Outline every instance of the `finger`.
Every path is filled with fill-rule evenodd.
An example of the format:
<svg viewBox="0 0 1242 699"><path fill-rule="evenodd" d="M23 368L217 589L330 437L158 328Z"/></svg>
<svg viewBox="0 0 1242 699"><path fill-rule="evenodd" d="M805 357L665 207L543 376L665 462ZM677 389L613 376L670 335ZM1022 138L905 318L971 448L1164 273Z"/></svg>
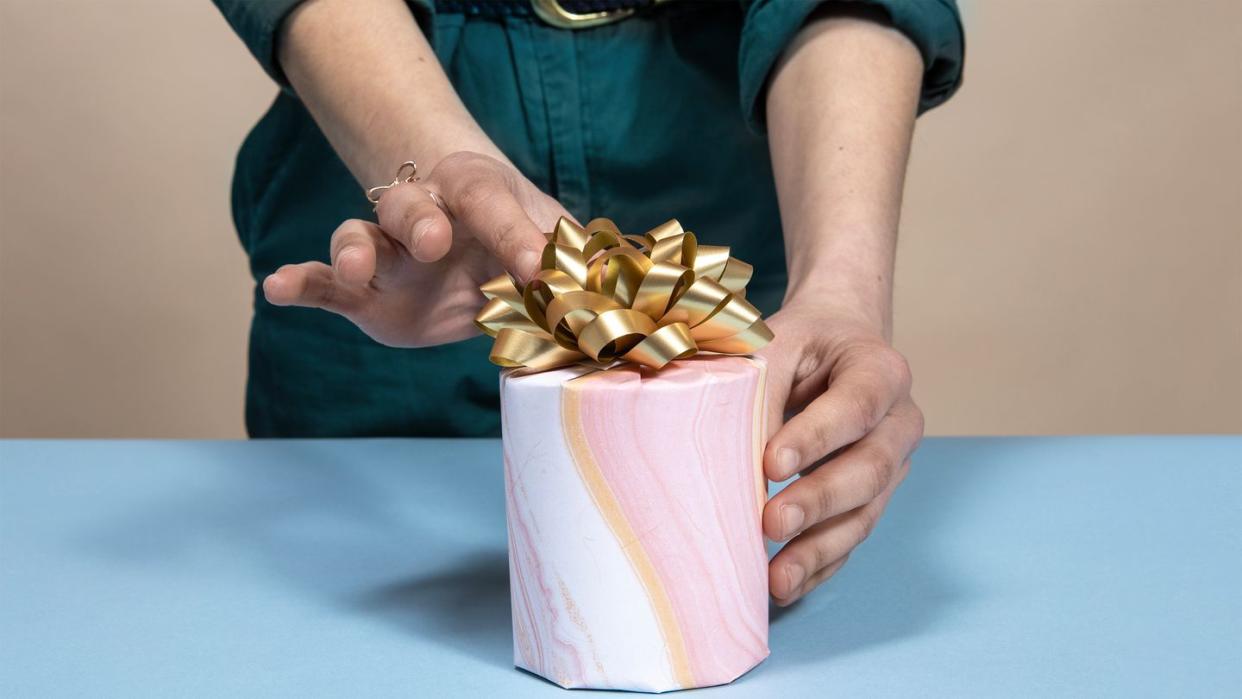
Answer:
<svg viewBox="0 0 1242 699"><path fill-rule="evenodd" d="M770 570L771 590L774 597L787 603L799 598L836 571L827 571L846 557L869 536L897 486L909 471L909 464L906 460L888 487L874 500L863 506L836 516L812 527L785 546L772 561Z"/></svg>
<svg viewBox="0 0 1242 699"><path fill-rule="evenodd" d="M530 218L502 176L484 169L479 174L459 177L445 186L444 196L448 208L452 211L456 221L472 233L506 269L520 281L528 281L538 270L542 251L547 241L543 233Z"/></svg>
<svg viewBox="0 0 1242 699"><path fill-rule="evenodd" d="M769 440L764 457L765 472L771 480L784 481L833 451L859 440L878 425L898 399L908 394L911 380L908 364L900 354L886 347L878 348L842 362L842 368L834 373L825 392L792 418Z"/></svg>
<svg viewBox="0 0 1242 699"><path fill-rule="evenodd" d="M410 255L421 262L433 262L442 258L452 246L452 222L432 197L429 189L416 181L393 186L382 195L376 208L380 227L407 250Z"/></svg>
<svg viewBox="0 0 1242 699"><path fill-rule="evenodd" d="M922 433L922 421L916 405L907 401L900 405L866 437L843 451L837 456L793 482L770 500L764 508L763 525L765 534L774 541L785 540L818 523L871 502L887 489L895 473L918 444Z"/></svg>
<svg viewBox="0 0 1242 699"><path fill-rule="evenodd" d="M335 279L330 267L320 262L307 262L283 266L263 280L264 297L273 305L318 308L346 315L355 308L359 299L356 292L340 285Z"/></svg>
<svg viewBox="0 0 1242 699"><path fill-rule="evenodd" d="M333 234L330 243L330 256L332 268L336 280L347 285L362 286L371 282L374 277L392 268L400 257L407 254L402 248L398 248L383 232L378 226L370 222L357 219L351 219L342 223Z"/></svg>
<svg viewBox="0 0 1242 699"><path fill-rule="evenodd" d="M806 581L786 597L780 597L773 593L776 604L783 607L788 606L805 596L805 594L816 587L839 571L849 559L849 553L808 577Z"/></svg>
<svg viewBox="0 0 1242 699"><path fill-rule="evenodd" d="M540 231L551 231L555 229L560 219L565 218L577 225L582 226L580 222L554 198L540 192L534 196L538 196L538 204L528 211L530 217Z"/></svg>

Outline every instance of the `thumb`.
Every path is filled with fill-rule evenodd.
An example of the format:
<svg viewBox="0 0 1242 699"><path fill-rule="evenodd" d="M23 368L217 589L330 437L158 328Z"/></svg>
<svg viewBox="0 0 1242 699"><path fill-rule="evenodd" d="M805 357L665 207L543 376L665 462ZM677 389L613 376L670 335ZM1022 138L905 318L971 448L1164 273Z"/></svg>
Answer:
<svg viewBox="0 0 1242 699"><path fill-rule="evenodd" d="M387 235L406 249L412 257L423 262L435 262L447 254L452 244L452 224L445 211L441 209L429 189L416 182L407 182L393 187L382 195L376 208L380 226Z"/></svg>

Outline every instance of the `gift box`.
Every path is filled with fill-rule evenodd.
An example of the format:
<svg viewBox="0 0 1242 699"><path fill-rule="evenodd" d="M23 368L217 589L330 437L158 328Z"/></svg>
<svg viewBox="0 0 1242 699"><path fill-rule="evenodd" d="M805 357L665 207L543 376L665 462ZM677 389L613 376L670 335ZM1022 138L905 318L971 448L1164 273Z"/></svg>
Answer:
<svg viewBox="0 0 1242 699"><path fill-rule="evenodd" d="M744 357L710 356L679 361L658 372L637 365L603 371L571 368L521 376L505 373L501 386L515 664L567 688L588 687L656 692L729 683L768 656L768 581L760 514L767 495L762 466L764 373L762 361Z"/></svg>
<svg viewBox="0 0 1242 699"><path fill-rule="evenodd" d="M524 285L503 274L480 287L488 301L475 319L481 330L495 337L490 360L509 369L501 378L502 427L506 483L515 664L565 687L659 692L729 683L767 657L767 564L760 522L767 489L761 466L765 388L763 362L748 355L771 340L773 335L744 294L752 270L723 247L703 245L674 219L640 236L623 235L610 220L597 219L582 227L563 218L548 238L539 269Z"/></svg>

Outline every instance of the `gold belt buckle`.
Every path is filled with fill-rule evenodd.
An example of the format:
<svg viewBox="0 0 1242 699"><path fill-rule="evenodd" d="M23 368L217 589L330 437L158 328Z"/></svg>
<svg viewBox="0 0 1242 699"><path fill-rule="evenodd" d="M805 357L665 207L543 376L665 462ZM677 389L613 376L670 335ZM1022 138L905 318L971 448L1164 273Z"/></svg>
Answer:
<svg viewBox="0 0 1242 699"><path fill-rule="evenodd" d="M531 0L532 7L536 15L551 26L566 29L581 29L599 26L612 23L627 18L635 13L635 9L631 8L580 14L570 12L563 7L558 0Z"/></svg>

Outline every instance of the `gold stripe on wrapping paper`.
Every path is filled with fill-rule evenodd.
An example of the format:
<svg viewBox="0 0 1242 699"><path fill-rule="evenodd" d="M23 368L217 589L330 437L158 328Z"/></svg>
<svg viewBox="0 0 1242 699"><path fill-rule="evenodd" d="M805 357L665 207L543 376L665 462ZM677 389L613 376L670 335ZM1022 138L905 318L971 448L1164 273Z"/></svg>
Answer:
<svg viewBox="0 0 1242 699"><path fill-rule="evenodd" d="M753 426L753 448L757 498L757 514L762 522L762 513L767 501L767 481L763 464L763 453L766 440L766 423L767 409L766 396L767 366L765 362L758 362L759 374L756 390L756 399L752 401L754 405Z"/></svg>
<svg viewBox="0 0 1242 699"><path fill-rule="evenodd" d="M683 634L677 621L671 600L636 532L632 528L608 485L585 437L581 419L581 383L591 378L589 374L564 383L562 397L562 430L577 470L595 505L625 554L647 596L665 643L674 677L683 689L696 686Z"/></svg>
<svg viewBox="0 0 1242 699"><path fill-rule="evenodd" d="M542 371L575 364L603 367L618 361L633 362L655 369L702 352L725 354L748 354L770 342L773 336L757 309L745 300L745 289L753 270L748 264L729 256L729 247L700 245L693 233L684 230L676 220L667 221L641 236L623 235L612 221L598 217L584 227L562 217L548 237L538 272L521 288L508 274L497 277L479 287L488 301L474 321L481 331L495 338L490 360L503 367Z"/></svg>

